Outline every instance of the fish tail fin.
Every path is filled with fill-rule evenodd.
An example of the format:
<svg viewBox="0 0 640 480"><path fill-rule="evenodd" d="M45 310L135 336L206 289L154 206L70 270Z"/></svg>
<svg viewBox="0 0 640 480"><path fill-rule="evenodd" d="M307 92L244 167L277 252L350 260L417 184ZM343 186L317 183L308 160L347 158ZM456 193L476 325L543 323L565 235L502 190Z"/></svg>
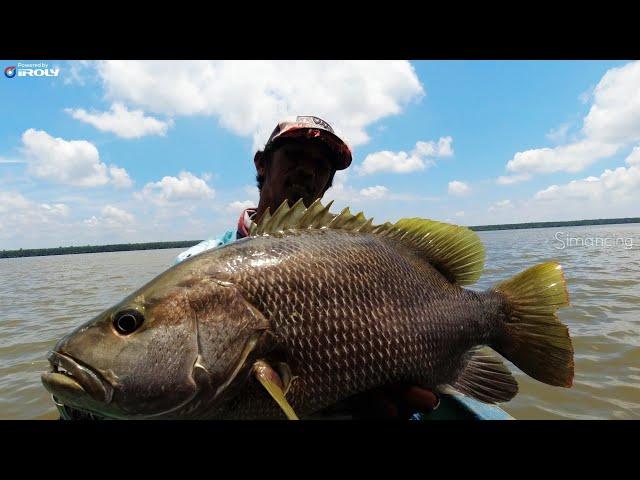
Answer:
<svg viewBox="0 0 640 480"><path fill-rule="evenodd" d="M523 371L533 378L550 385L568 387L572 385L574 373L574 354L571 340L567 327L559 321L556 312L558 308L569 305L569 297L566 283L560 264L551 262L534 266L495 286L492 290L502 296L506 303L503 328L493 348Z"/></svg>

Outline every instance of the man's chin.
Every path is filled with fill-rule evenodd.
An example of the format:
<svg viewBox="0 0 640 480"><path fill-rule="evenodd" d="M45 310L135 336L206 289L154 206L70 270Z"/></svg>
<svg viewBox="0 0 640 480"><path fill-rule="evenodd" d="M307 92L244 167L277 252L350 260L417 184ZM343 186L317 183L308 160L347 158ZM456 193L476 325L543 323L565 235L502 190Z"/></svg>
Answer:
<svg viewBox="0 0 640 480"><path fill-rule="evenodd" d="M293 206L298 200L302 199L306 207L312 204L316 198L313 194L298 192L291 192L287 197L288 202L290 206Z"/></svg>

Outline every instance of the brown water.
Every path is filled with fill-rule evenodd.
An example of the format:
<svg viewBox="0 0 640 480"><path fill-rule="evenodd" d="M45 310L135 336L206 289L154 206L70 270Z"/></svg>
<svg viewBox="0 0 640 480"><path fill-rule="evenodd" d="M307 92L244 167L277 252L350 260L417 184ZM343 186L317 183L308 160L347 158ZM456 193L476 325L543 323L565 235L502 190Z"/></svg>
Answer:
<svg viewBox="0 0 640 480"><path fill-rule="evenodd" d="M512 367L520 384L520 395L502 407L515 417L525 419L640 419L640 225L624 225L479 232L487 251L486 270L481 280L473 287L483 289L534 264L554 259L563 263L573 306L561 310L558 315L569 327L574 342L576 366L574 386L570 389L550 387L531 379ZM1 419L57 419L55 407L40 381L40 373L47 369L46 352L70 330L121 299L168 267L180 249L5 259L0 259L0 413Z"/></svg>

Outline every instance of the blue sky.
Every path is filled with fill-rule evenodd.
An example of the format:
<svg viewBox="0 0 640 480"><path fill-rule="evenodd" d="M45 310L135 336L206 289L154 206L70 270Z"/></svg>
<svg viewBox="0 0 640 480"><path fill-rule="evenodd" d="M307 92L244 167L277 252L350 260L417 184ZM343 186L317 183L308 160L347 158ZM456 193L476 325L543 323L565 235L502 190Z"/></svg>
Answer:
<svg viewBox="0 0 640 480"><path fill-rule="evenodd" d="M73 62L15 59L3 61L3 67L45 61L48 68L60 68L58 77L0 77L0 99L6 113L0 121L0 249L211 238L234 226L241 208L257 204L253 156L279 120L289 115L317 115L330 122L353 148L353 166L338 175L326 198L336 199L336 209L347 205L382 222L410 215L468 225L640 215L640 104L640 62L610 61L530 61L254 62L137 62Z"/></svg>

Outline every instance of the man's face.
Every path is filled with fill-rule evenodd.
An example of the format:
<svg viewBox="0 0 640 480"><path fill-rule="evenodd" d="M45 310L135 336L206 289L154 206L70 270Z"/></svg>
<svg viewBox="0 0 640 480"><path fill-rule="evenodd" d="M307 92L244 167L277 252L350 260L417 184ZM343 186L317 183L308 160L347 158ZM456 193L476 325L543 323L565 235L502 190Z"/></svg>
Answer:
<svg viewBox="0 0 640 480"><path fill-rule="evenodd" d="M261 194L267 198L272 206L272 213L286 198L291 206L301 198L307 207L316 199L321 198L333 170L329 150L320 143L309 141L286 141L274 151L268 166L266 166L265 179Z"/></svg>

